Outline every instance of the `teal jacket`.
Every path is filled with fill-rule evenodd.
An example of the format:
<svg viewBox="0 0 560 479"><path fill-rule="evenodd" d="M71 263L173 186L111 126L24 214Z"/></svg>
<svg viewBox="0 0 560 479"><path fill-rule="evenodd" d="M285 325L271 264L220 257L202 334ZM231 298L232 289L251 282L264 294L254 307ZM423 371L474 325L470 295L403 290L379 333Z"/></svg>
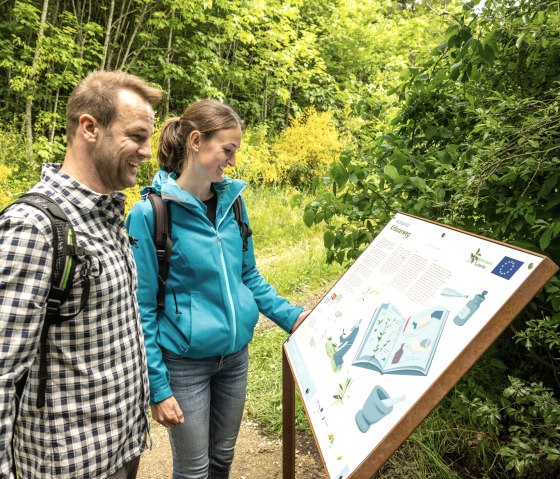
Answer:
<svg viewBox="0 0 560 479"><path fill-rule="evenodd" d="M157 300L158 282L157 278L158 268L153 238L154 224L152 207L149 199L143 199L134 205L126 219L128 234L137 240L133 249L138 271L138 298L146 346L152 404L172 396L168 373L162 357L162 350L180 356L195 359L226 355L237 352L250 342L260 311L288 332L303 309L292 305L269 285L261 275L256 266L252 238L249 239L247 252L243 252L240 230L233 211L234 200L246 186L244 182L227 178L222 182L213 184L218 198L215 226L207 219L205 204L177 185L173 174L160 170L156 175L152 185L142 190L143 195L151 190L161 195L164 202L169 202L173 246L168 277L164 310L158 310ZM242 206L244 219L248 223L246 208Z"/></svg>

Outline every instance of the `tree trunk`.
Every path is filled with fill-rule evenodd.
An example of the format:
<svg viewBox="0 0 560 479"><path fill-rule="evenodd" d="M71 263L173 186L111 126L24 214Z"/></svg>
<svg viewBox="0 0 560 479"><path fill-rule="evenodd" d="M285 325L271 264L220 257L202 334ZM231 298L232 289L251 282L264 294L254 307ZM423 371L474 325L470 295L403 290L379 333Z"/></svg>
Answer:
<svg viewBox="0 0 560 479"><path fill-rule="evenodd" d="M174 31L173 24L175 13L176 12L172 11L172 19L169 32L166 55L166 60L168 64L171 62L172 54L172 47L173 35ZM168 117L170 108L171 86L171 78L167 75L165 79L166 83L166 88L167 92L164 110L164 117Z"/></svg>
<svg viewBox="0 0 560 479"><path fill-rule="evenodd" d="M122 2L120 11L116 19L113 24L114 33L113 38L118 39L122 39L127 38L126 30L127 18L133 15L134 10L132 5L132 1L123 0ZM120 64L120 59L124 44L124 41L119 41L121 47L114 62L113 59L115 53L114 49L109 49L106 65L108 69Z"/></svg>
<svg viewBox="0 0 560 479"><path fill-rule="evenodd" d="M106 68L109 48L110 42L114 10L115 4L115 0L111 0L109 15L107 22L106 32L105 37L102 62L101 61L100 69L103 70Z"/></svg>
<svg viewBox="0 0 560 479"><path fill-rule="evenodd" d="M40 57L42 43L44 36L44 32L49 4L49 0L43 0L43 3L39 28L34 56L31 68L31 72L29 78L29 90L26 98L25 113L25 121L27 140L27 150L30 167L33 167L33 123L32 119L33 101L35 90L35 85L37 73L38 61Z"/></svg>
<svg viewBox="0 0 560 479"><path fill-rule="evenodd" d="M267 99L268 93L268 72L267 70L265 77L265 82L263 95L262 106L262 116L261 120L264 122L266 121L268 113L268 103Z"/></svg>
<svg viewBox="0 0 560 479"><path fill-rule="evenodd" d="M148 6L149 5L145 4L142 11L140 15L134 23L134 28L133 32L129 36L129 40L119 68L123 70L127 69L127 61L134 41L138 33L140 27L144 25L144 19L148 12Z"/></svg>
<svg viewBox="0 0 560 479"><path fill-rule="evenodd" d="M54 142L54 138L56 130L57 123L56 120L56 116L58 105L60 90L61 89L57 89L56 92L54 104L52 110L53 114L52 114L50 131L49 134L49 142L52 143Z"/></svg>

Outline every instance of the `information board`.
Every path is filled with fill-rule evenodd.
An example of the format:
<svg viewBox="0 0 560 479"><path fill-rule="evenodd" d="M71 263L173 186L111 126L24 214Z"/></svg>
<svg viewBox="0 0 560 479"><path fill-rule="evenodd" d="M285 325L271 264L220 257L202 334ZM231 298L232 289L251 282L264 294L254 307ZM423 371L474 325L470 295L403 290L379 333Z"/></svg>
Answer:
<svg viewBox="0 0 560 479"><path fill-rule="evenodd" d="M303 401L328 477L338 479L370 477L410 434L559 268L549 259L537 254L419 218L399 213L387 225L284 344L284 352Z"/></svg>

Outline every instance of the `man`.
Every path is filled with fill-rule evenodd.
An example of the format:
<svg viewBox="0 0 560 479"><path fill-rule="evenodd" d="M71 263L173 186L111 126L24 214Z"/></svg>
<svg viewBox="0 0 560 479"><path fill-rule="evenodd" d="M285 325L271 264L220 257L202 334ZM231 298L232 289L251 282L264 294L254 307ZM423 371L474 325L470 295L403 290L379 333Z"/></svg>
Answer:
<svg viewBox="0 0 560 479"><path fill-rule="evenodd" d="M67 109L67 149L63 165L44 165L42 179L32 190L50 196L61 206L73 225L77 243L86 251L79 261L70 297L62 306L61 313L70 316L80 311L73 319L49 327L46 345L48 372L44 407L37 407L39 361L38 348L50 285L53 259L53 236L50 220L34 206L15 204L0 216L0 478L13 478L13 457L19 478L135 478L141 452L146 448L148 391L143 338L136 299L136 269L123 221L124 196L119 190L135 185L138 165L151 156L150 139L154 129L153 106L161 99L161 93L137 77L123 72L97 72L91 74L78 84L69 99ZM15 384L29 371L16 420ZM80 303L84 285L79 276L88 276L90 287L85 306Z"/></svg>

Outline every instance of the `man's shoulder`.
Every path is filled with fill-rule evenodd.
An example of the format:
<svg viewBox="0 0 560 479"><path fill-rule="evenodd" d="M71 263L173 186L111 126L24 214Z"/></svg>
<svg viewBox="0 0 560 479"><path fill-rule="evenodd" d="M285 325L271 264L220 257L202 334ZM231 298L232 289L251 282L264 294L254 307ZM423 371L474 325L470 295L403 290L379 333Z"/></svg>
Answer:
<svg viewBox="0 0 560 479"><path fill-rule="evenodd" d="M47 236L51 233L51 220L41 209L31 204L16 199L11 204L7 205L0 216L0 225L4 227L16 226L17 225L34 227ZM26 194L35 193L39 193L58 202L64 202L64 199L58 195L54 189L48 185L40 182L28 191Z"/></svg>

